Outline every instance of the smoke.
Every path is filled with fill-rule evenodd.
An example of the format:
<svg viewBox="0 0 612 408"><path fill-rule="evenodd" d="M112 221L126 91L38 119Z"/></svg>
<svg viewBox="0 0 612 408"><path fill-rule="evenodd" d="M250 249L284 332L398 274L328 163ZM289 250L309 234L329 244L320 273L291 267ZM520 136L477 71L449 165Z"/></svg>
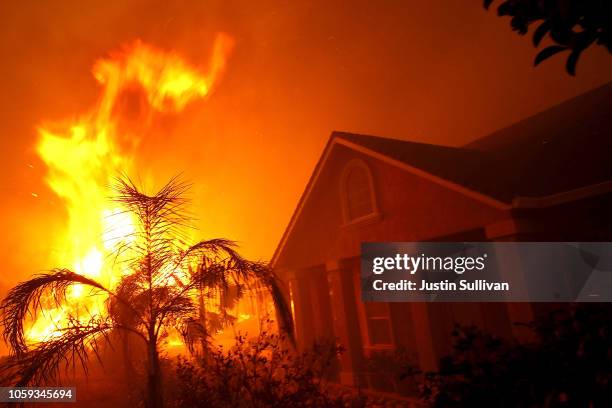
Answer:
<svg viewBox="0 0 612 408"><path fill-rule="evenodd" d="M157 116L135 150L136 166L158 181L181 172L195 184L194 203L202 237L224 236L240 241L247 256L266 258L273 252L331 130L337 129L459 145L611 79L610 57L595 51L581 60L581 76L568 81L559 60L533 70L531 45L508 30L506 22L483 11L480 4L467 5L462 1L444 2L401 1L378 4L370 2L320 2L180 1L140 1L120 2L97 1L7 2L0 3L0 82L0 149L4 171L0 175L3 196L2 224L8 233L1 246L10 282L55 265L44 256L54 250L51 237L66 225L67 215L58 197L43 182L47 167L35 156L36 127L74 116L97 103L99 86L91 72L92 62L136 38L161 49L177 51L189 61L207 61L216 32L228 32L236 39L235 51L222 83L211 99L187 105L182 115ZM123 108L138 106L138 94L125 93Z"/></svg>

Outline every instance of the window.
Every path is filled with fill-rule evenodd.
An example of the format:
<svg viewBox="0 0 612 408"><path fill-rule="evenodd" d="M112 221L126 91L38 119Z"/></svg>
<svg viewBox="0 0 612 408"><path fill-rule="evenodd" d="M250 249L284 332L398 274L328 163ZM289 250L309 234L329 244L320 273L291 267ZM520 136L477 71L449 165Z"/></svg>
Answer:
<svg viewBox="0 0 612 408"><path fill-rule="evenodd" d="M387 302L361 302L361 275L359 272L359 259L354 267L353 279L353 283L358 314L360 331L365 353L369 356L372 351L381 350L389 350L395 348L394 330L390 304Z"/></svg>
<svg viewBox="0 0 612 408"><path fill-rule="evenodd" d="M389 346L393 344L391 329L391 325L388 304L375 302L365 302L364 305L367 325L369 345L372 347Z"/></svg>
<svg viewBox="0 0 612 408"><path fill-rule="evenodd" d="M376 204L371 172L366 164L360 160L355 160L348 163L344 170L341 180L342 182L342 195L343 201L345 222L349 222L377 213Z"/></svg>

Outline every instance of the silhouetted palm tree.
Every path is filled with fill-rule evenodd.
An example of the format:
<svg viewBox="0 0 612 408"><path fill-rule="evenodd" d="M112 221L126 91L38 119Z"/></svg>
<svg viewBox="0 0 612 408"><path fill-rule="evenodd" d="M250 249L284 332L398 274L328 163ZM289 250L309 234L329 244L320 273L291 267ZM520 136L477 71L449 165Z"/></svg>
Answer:
<svg viewBox="0 0 612 408"><path fill-rule="evenodd" d="M62 372L75 364L80 365L87 371L88 358L93 353L97 355L100 341L108 340L110 332L119 331L131 333L142 340L147 350L147 406L156 408L163 405L162 382L159 357L160 341L170 330L175 329L182 335L187 346L193 351L193 345L203 343L208 332L202 324L202 292L222 294L230 290L241 297L250 288L265 288L271 293L281 328L292 334L292 322L289 308L273 272L263 263L246 260L237 253L235 243L225 239L206 240L190 246L185 244L184 227L188 226L190 220L185 211L187 185L174 178L154 196L148 196L140 192L129 179L118 179L116 187L116 201L136 218L136 230L132 239L126 241L119 250L128 263L131 273L125 276L114 289L107 288L95 280L67 269L58 269L38 275L13 287L0 306L4 338L11 350L11 357L4 362L1 369L5 381L17 386L47 383L58 380ZM107 314L93 316L86 322L71 315L67 318L65 327L59 328L55 336L35 344L27 344L23 326L32 312L35 316L42 308L42 300L50 294L60 307L65 300L66 290L73 284L87 285L94 291L108 294Z"/></svg>

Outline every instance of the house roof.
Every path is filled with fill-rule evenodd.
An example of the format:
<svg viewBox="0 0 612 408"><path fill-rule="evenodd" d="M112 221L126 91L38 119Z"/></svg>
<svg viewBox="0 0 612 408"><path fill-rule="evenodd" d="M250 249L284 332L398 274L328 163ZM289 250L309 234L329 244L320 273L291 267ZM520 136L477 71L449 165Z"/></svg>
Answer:
<svg viewBox="0 0 612 408"><path fill-rule="evenodd" d="M371 136L334 132L331 136L344 139L452 182L509 204L518 197L539 197L548 196L612 181L612 86L611 82L462 147L450 147Z"/></svg>
<svg viewBox="0 0 612 408"><path fill-rule="evenodd" d="M496 199L501 198L484 183L480 183L482 168L489 164L487 157L480 152L472 149L436 145L374 136L354 134L342 132L333 132L332 137L350 142L382 155L423 171L431 175L464 187L484 194Z"/></svg>
<svg viewBox="0 0 612 408"><path fill-rule="evenodd" d="M272 260L274 265L332 149L339 144L397 165L406 170L499 208L543 206L576 199L612 190L612 86L611 82L462 147L443 146L382 137L341 132L333 132L299 202Z"/></svg>

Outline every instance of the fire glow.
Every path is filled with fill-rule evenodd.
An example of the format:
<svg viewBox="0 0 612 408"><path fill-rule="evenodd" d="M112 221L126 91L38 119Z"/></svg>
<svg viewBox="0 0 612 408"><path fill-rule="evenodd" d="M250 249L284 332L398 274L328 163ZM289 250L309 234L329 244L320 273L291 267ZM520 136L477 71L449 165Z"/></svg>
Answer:
<svg viewBox="0 0 612 408"><path fill-rule="evenodd" d="M113 289L123 275L130 272L114 259L118 248L133 239L134 225L131 217L108 199L109 193L108 187L119 174L129 174L133 169L133 150L138 144L154 113L179 113L191 102L208 96L222 74L234 43L229 36L220 33L215 40L207 70L202 70L187 63L176 53L163 51L138 41L118 52L96 62L93 68L93 75L101 87L101 95L96 107L78 120L56 128L46 126L38 128L39 138L36 151L49 170L45 181L52 191L63 200L68 217L68 226L64 236L59 236L55 244L57 255L53 260L56 264L71 266L75 272L94 278L108 288ZM51 298L25 334L29 342L43 341L60 334L60 329L69 318L76 318L84 322L95 316L105 313L106 294L92 293L81 285L75 285L67 291L67 301L58 308ZM145 100L144 107L136 123L131 123L122 116L121 104L123 95L135 91Z"/></svg>

